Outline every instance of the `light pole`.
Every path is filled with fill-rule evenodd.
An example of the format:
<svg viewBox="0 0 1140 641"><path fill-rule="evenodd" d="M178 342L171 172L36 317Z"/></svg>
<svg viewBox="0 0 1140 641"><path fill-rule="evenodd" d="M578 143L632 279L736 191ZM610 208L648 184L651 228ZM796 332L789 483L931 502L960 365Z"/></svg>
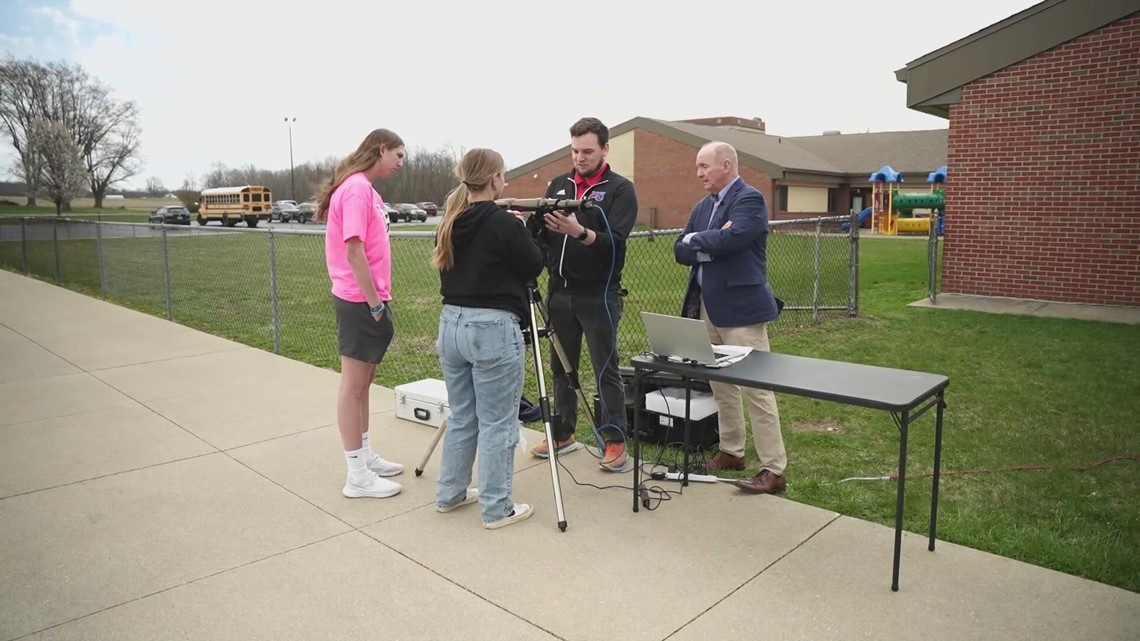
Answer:
<svg viewBox="0 0 1140 641"><path fill-rule="evenodd" d="M291 199L296 201L295 184L295 177L293 159L292 128L292 124L296 121L296 117L285 117L284 119L288 126L289 132L290 167L291 185Z"/></svg>

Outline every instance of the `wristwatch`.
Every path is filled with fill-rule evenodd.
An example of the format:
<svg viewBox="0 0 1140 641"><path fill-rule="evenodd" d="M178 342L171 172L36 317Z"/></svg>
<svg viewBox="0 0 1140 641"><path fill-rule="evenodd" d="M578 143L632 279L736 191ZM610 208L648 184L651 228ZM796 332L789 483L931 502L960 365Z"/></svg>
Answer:
<svg viewBox="0 0 1140 641"><path fill-rule="evenodd" d="M384 301L380 301L376 307L371 307L369 310L370 314L374 316L380 314L385 310L385 306L383 302Z"/></svg>
<svg viewBox="0 0 1140 641"><path fill-rule="evenodd" d="M585 241L588 237L588 228L583 227L583 231L574 238L579 241Z"/></svg>

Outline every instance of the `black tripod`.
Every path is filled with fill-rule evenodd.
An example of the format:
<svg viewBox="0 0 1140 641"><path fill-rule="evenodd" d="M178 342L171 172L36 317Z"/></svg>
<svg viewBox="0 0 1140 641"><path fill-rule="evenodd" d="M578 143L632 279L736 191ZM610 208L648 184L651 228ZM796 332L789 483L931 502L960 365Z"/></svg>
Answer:
<svg viewBox="0 0 1140 641"><path fill-rule="evenodd" d="M556 441L553 435L551 405L546 387L544 365L539 338L545 338L549 340L563 367L568 384L575 392L581 405L589 416L592 425L597 431L597 421L580 386L577 373L570 363L562 346L549 322L549 316L536 282L532 281L527 286L528 308L531 322L523 338L531 347L539 393L538 403L542 413L545 437L549 447L549 461L559 529L564 532L567 526L558 472ZM416 476L421 476L428 461L442 437L447 426L446 420L437 431L415 471ZM540 328L537 320L540 316L543 323Z"/></svg>

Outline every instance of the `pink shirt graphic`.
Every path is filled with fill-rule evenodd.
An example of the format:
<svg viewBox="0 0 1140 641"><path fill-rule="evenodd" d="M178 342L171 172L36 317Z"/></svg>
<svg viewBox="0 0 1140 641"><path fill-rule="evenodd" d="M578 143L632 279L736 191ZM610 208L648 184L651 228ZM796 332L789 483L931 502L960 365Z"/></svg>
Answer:
<svg viewBox="0 0 1140 641"><path fill-rule="evenodd" d="M363 241L365 253L375 288L381 300L386 302L391 300L391 259L387 216L382 199L362 172L351 175L334 191L328 209L325 244L327 268L332 285L332 294L342 299L353 302L366 302L366 297L357 283L347 259L347 241L356 237Z"/></svg>

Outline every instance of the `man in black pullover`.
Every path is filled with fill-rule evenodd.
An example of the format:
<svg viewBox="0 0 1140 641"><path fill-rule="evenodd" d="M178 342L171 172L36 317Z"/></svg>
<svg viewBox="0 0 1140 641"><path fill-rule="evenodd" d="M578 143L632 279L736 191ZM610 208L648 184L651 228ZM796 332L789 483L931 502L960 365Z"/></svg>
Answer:
<svg viewBox="0 0 1140 641"><path fill-rule="evenodd" d="M633 183L612 170L606 161L609 149L609 129L596 118L582 118L570 128L573 170L552 180L544 197L575 200L592 199L597 207L575 213L547 213L546 227L541 234L546 250L546 264L550 277L548 308L551 326L575 371L579 367L583 337L588 348L601 401L601 428L598 438L605 444L601 467L609 471L622 471L626 462L624 439L627 426L623 386L618 369L617 330L622 313L621 280L626 252L626 240L636 220L638 206ZM555 416L552 427L558 455L579 448L574 436L577 418L577 397L565 378L565 371L556 352L551 354L555 397ZM545 440L530 451L537 457L548 458L550 445Z"/></svg>

